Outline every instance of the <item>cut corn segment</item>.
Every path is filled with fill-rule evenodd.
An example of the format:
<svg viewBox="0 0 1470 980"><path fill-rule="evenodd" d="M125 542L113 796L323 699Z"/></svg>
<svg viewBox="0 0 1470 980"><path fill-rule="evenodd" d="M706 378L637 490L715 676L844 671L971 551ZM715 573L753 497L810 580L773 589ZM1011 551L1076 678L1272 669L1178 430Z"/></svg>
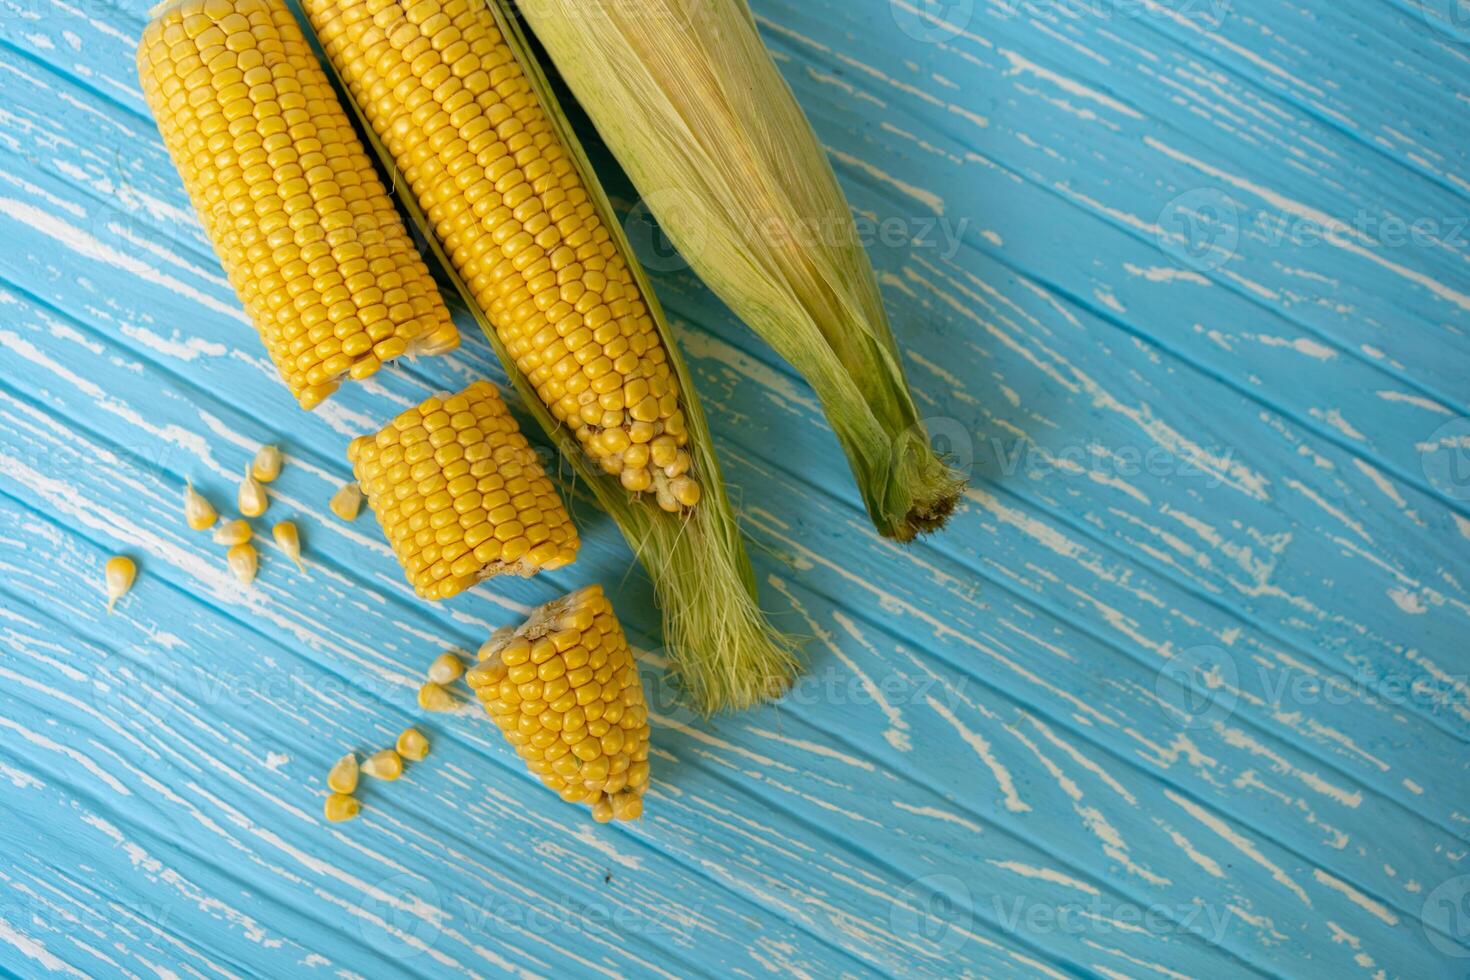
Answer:
<svg viewBox="0 0 1470 980"><path fill-rule="evenodd" d="M191 199L237 293L289 389L305 409L313 408L337 388L344 375L362 379L401 354L440 353L458 345L458 334L425 266L291 11L277 0L181 0L161 7L145 29L136 60L143 91Z"/></svg>
<svg viewBox="0 0 1470 980"><path fill-rule="evenodd" d="M265 445L258 451L251 464L251 474L258 480L264 483L269 483L273 481L279 476L283 462L283 456L279 448L274 445Z"/></svg>
<svg viewBox="0 0 1470 980"><path fill-rule="evenodd" d="M136 577L136 565L129 557L119 555L111 558L105 563L104 572L108 602L106 607L109 614L113 612L116 602L130 590Z"/></svg>
<svg viewBox="0 0 1470 980"><path fill-rule="evenodd" d="M553 415L574 432L583 450L630 492L652 491L659 506L674 512L695 505L701 493L689 471L688 432L678 382L645 299L554 128L483 0L305 0L304 6L331 61L400 169L458 273L493 322L503 345ZM662 447L659 464L650 453L654 443Z"/></svg>
<svg viewBox="0 0 1470 980"><path fill-rule="evenodd" d="M333 822L340 822L353 819L359 815L361 808L360 803L355 797L341 793L332 793L327 798L324 805L324 814L327 820Z"/></svg>
<svg viewBox="0 0 1470 980"><path fill-rule="evenodd" d="M357 786L359 777L359 766L355 753L349 753L338 760L330 769L327 778L327 785L334 793L343 794L350 794L354 792Z"/></svg>
<svg viewBox="0 0 1470 980"><path fill-rule="evenodd" d="M466 673L466 679L506 739L538 777L565 800L588 804L597 821L636 819L642 813L642 797L648 785L649 720L637 667L611 605L600 586L592 585L538 608L529 619Z"/></svg>
<svg viewBox="0 0 1470 980"><path fill-rule="evenodd" d="M212 537L215 543L227 546L247 543L252 539L253 531L249 523L242 519L233 519L222 524L216 529Z"/></svg>
<svg viewBox="0 0 1470 980"><path fill-rule="evenodd" d="M423 760L429 752L430 745L426 737L415 728L409 728L399 735L396 745L396 750L402 758L417 762Z"/></svg>
<svg viewBox="0 0 1470 980"><path fill-rule="evenodd" d="M493 385L479 380L454 397L433 397L401 415L375 435L359 437L350 444L348 454L358 480L418 595L431 599L452 597L482 579L506 572L526 576L564 566L574 560L580 541L559 496Z"/></svg>
<svg viewBox="0 0 1470 980"><path fill-rule="evenodd" d="M360 510L362 499L362 491L355 481L341 486L334 494L329 502L329 507L334 514L343 521L350 522L355 520Z"/></svg>
<svg viewBox="0 0 1470 980"><path fill-rule="evenodd" d="M184 509L187 526L196 531L205 530L213 526L218 517L217 511L213 505L192 486L192 482L186 482L186 487L184 501Z"/></svg>

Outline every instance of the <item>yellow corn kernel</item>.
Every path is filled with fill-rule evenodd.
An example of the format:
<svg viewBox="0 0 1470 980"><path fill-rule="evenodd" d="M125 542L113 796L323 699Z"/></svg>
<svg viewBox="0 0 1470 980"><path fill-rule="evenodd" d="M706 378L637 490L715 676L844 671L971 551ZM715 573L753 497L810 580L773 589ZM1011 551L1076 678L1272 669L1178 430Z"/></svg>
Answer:
<svg viewBox="0 0 1470 980"><path fill-rule="evenodd" d="M471 668L464 677L505 737L544 783L567 799L587 803L597 821L638 819L642 811L642 798L648 784L649 718L635 661L610 604L600 587L593 585L538 608L509 638L497 641L490 655Z"/></svg>
<svg viewBox="0 0 1470 980"><path fill-rule="evenodd" d="M493 385L479 380L457 395L431 398L397 417L376 434L355 439L347 451L357 479L417 594L430 599L450 598L485 578L506 573L528 576L571 563L580 541L559 496Z"/></svg>
<svg viewBox="0 0 1470 980"><path fill-rule="evenodd" d="M430 751L430 743L421 732L414 728L408 728L401 733L397 740L396 750L402 758L417 762L423 760Z"/></svg>
<svg viewBox="0 0 1470 980"><path fill-rule="evenodd" d="M434 712L444 712L454 710L457 705L453 696L443 685L429 680L419 688L417 699L419 706L426 710Z"/></svg>
<svg viewBox="0 0 1470 980"><path fill-rule="evenodd" d="M304 0L303 4L326 53L407 181L451 262L491 321L502 343L551 413L574 432L581 445L633 493L653 488L653 462L623 459L624 447L668 435L676 447L687 444L688 434L676 379L646 301L590 198L574 163L486 5L455 0ZM680 510L681 494L659 494L659 506Z"/></svg>
<svg viewBox="0 0 1470 980"><path fill-rule="evenodd" d="M344 377L364 378L401 353L439 353L458 345L458 335L425 265L294 16L280 0L176 0L161 7L145 29L136 58L143 91L190 198L234 288L289 389L304 408L313 408L337 389Z"/></svg>
<svg viewBox="0 0 1470 980"><path fill-rule="evenodd" d="M346 522L354 521L358 515L362 501L362 492L356 481L342 485L334 494L330 500L329 507L335 516Z"/></svg>
<svg viewBox="0 0 1470 980"><path fill-rule="evenodd" d="M463 674L464 666L460 659L452 652L444 652L431 663L427 673L430 680L437 684L444 685L451 684Z"/></svg>
<svg viewBox="0 0 1470 980"><path fill-rule="evenodd" d="M238 581L245 585L250 585L255 579L258 568L258 553L251 543L242 543L230 547L226 554L228 568Z"/></svg>
<svg viewBox="0 0 1470 980"><path fill-rule="evenodd" d="M326 799L324 809L325 818L332 822L341 822L353 819L359 815L361 810L361 804L355 797L341 793L331 793Z"/></svg>
<svg viewBox="0 0 1470 980"><path fill-rule="evenodd" d="M252 538L253 531L249 523L242 519L234 519L224 523L217 527L213 535L213 542L228 547L249 542Z"/></svg>
<svg viewBox="0 0 1470 980"><path fill-rule="evenodd" d="M366 759L361 766L361 772L371 777L387 781L397 780L402 775L403 769L402 760L398 752L393 749L384 749L373 754Z"/></svg>
<svg viewBox="0 0 1470 980"><path fill-rule="evenodd" d="M278 447L274 445L265 445L260 448L253 460L251 466L251 474L262 483L271 483L280 475L283 463L283 455Z"/></svg>
<svg viewBox="0 0 1470 980"><path fill-rule="evenodd" d="M184 509L187 526L196 531L205 530L213 526L217 519L217 512L213 505L192 486L192 482L186 481L186 486L184 502Z"/></svg>
<svg viewBox="0 0 1470 980"><path fill-rule="evenodd" d="M359 777L359 766L355 753L350 753L337 760L330 769L327 778L327 785L335 794L350 794L354 792L357 786Z"/></svg>
<svg viewBox="0 0 1470 980"><path fill-rule="evenodd" d="M301 572L305 573L305 567L301 557L301 548L299 532L295 524L290 521L282 521L275 524L272 529L272 535L277 545L296 565Z"/></svg>
<svg viewBox="0 0 1470 980"><path fill-rule="evenodd" d="M243 516L253 518L263 515L268 508L269 502L264 486L253 474L248 468L237 491L237 506Z"/></svg>
<svg viewBox="0 0 1470 980"><path fill-rule="evenodd" d="M129 557L119 555L111 558L105 563L104 572L108 602L107 609L109 614L113 612L116 602L130 590L136 577L136 565Z"/></svg>

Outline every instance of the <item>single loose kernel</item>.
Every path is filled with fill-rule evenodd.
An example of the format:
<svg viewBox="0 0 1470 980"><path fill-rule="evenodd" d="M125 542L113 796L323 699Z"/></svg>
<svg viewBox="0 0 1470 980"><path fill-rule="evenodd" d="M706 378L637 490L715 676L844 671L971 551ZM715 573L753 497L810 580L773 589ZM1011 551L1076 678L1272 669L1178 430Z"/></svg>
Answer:
<svg viewBox="0 0 1470 980"><path fill-rule="evenodd" d="M420 686L417 699L419 706L429 711L436 712L442 712L454 710L456 706L456 702L453 696L445 687L438 683L431 681Z"/></svg>
<svg viewBox="0 0 1470 980"><path fill-rule="evenodd" d="M216 522L218 514L215 508L204 496L194 489L191 482L186 481L186 488L184 502L184 510L187 525L193 530L200 531L208 529Z"/></svg>
<svg viewBox="0 0 1470 980"><path fill-rule="evenodd" d="M426 737L415 728L409 728L399 735L396 745L396 750L401 757L413 761L420 761L426 757L430 749L430 745Z"/></svg>
<svg viewBox="0 0 1470 980"><path fill-rule="evenodd" d="M227 553L227 563L231 572L240 583L247 585L251 584L256 576L258 568L258 554L254 546L248 543L243 543L232 546Z"/></svg>
<svg viewBox="0 0 1470 980"><path fill-rule="evenodd" d="M327 797L324 808L324 814L327 820L333 822L341 822L353 819L358 816L361 810L361 804L355 797L341 793L333 793Z"/></svg>
<svg viewBox="0 0 1470 980"><path fill-rule="evenodd" d="M347 522L355 520L360 510L362 499L362 493L359 486L355 481L342 486L332 497L329 504L331 511L340 519Z"/></svg>
<svg viewBox="0 0 1470 980"><path fill-rule="evenodd" d="M275 524L272 529L272 534L276 543L287 556L291 558L301 572L305 573L305 566L301 559L301 550L299 532L295 524L290 521L282 521Z"/></svg>
<svg viewBox="0 0 1470 980"><path fill-rule="evenodd" d="M269 483L275 480L281 472L283 461L283 455L276 445L267 445L261 447L254 458L251 465L251 473L255 478L263 483Z"/></svg>
<svg viewBox="0 0 1470 980"><path fill-rule="evenodd" d="M355 791L359 776L359 766L355 753L350 753L337 760L330 769L327 778L327 785L334 793L343 794L350 794Z"/></svg>
<svg viewBox="0 0 1470 980"><path fill-rule="evenodd" d="M427 673L430 680L438 685L447 685L452 683L460 677L464 671L463 662L452 652L444 652L431 663Z"/></svg>
<svg viewBox="0 0 1470 980"><path fill-rule="evenodd" d="M371 777L387 781L397 780L402 774L403 770L402 759L397 751L393 749L384 749L368 757L361 766L361 772Z"/></svg>
<svg viewBox="0 0 1470 980"><path fill-rule="evenodd" d="M117 601L129 591L136 577L136 564L130 559L121 555L110 558L105 564L104 571L108 601L107 610L111 614Z"/></svg>
<svg viewBox="0 0 1470 980"><path fill-rule="evenodd" d="M215 531L213 535L213 542L226 546L232 546L249 542L254 534L248 522L242 519L234 519L221 524Z"/></svg>
<svg viewBox="0 0 1470 980"><path fill-rule="evenodd" d="M238 490L237 497L238 508L244 516L253 518L263 515L269 506L269 501L263 485L248 468Z"/></svg>

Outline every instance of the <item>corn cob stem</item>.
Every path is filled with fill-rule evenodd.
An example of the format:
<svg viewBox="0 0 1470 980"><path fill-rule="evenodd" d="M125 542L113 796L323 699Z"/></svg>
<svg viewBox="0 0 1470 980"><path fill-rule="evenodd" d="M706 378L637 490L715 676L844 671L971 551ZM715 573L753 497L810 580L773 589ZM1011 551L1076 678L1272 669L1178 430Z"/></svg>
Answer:
<svg viewBox="0 0 1470 980"><path fill-rule="evenodd" d="M799 670L793 640L773 628L758 605L755 578L723 483L708 426L689 374L657 302L604 193L517 24L493 4L488 9L584 185L588 197L642 297L679 390L687 432L688 467L705 491L697 506L683 515L663 510L650 501L630 499L623 486L583 452L576 436L552 414L501 338L489 314L436 237L424 209L411 193L400 198L413 223L424 233L439 262L500 359L527 408L618 525L652 580L662 613L664 638L673 668L695 707L705 713L749 707L781 693ZM348 84L349 105L356 112L376 153L397 186L403 180L396 162L358 101L363 97ZM324 3L308 0L305 6L314 26L321 31ZM340 76L342 51L326 45L329 68Z"/></svg>

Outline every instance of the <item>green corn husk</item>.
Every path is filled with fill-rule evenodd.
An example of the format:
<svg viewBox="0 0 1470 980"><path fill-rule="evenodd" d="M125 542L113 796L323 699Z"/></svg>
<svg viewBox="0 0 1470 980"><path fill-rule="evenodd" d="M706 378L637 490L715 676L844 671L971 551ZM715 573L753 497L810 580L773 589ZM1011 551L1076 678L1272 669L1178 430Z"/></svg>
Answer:
<svg viewBox="0 0 1470 980"><path fill-rule="evenodd" d="M664 640L672 667L694 708L706 713L753 706L786 690L799 668L793 639L772 627L758 605L756 581L722 478L708 426L692 379L656 298L575 135L516 21L493 1L488 6L583 179L587 193L627 262L657 327L682 393L693 470L704 489L700 502L686 514L665 513L646 495L636 500L587 456L570 430L555 419L502 344L491 321L449 259L387 149L331 58L324 59L388 173L408 216L425 239L498 356L524 404L621 530L650 576L661 608Z"/></svg>
<svg viewBox="0 0 1470 980"><path fill-rule="evenodd" d="M745 0L521 0L520 11L675 246L716 294L806 377L818 395L848 458L873 523L881 534L904 541L942 526L965 485L936 457L907 385L874 276L830 164L809 123L765 50Z"/></svg>

